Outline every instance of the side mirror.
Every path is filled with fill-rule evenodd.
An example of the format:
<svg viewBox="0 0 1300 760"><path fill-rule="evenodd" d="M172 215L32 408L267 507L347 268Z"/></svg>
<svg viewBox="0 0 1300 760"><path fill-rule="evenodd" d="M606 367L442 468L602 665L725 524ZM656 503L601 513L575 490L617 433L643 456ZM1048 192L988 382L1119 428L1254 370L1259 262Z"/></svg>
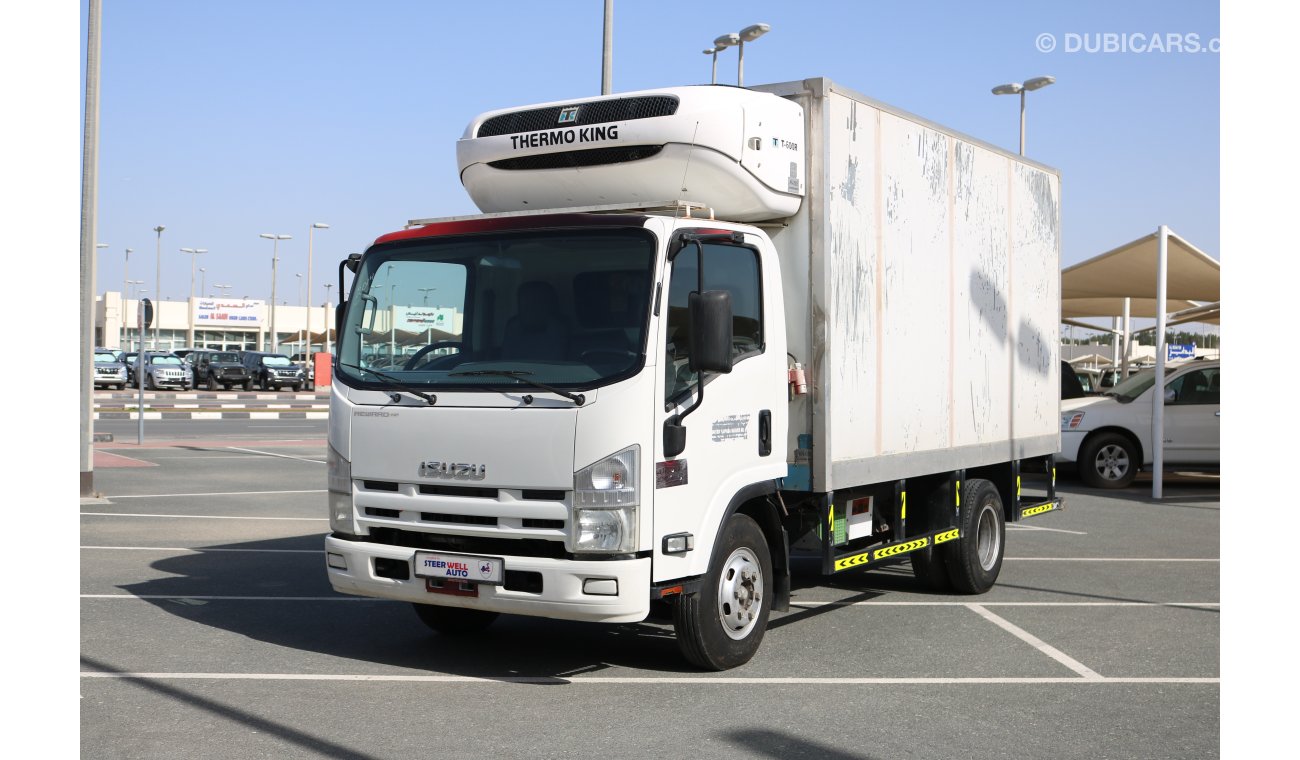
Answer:
<svg viewBox="0 0 1300 760"><path fill-rule="evenodd" d="M682 453L686 446L686 427L680 424L679 418L670 418L664 422L663 438L664 454L666 458L671 459L676 457Z"/></svg>
<svg viewBox="0 0 1300 760"><path fill-rule="evenodd" d="M721 290L690 293L688 303L691 322L691 334L690 369L695 372L729 373L732 368L733 319L730 292Z"/></svg>
<svg viewBox="0 0 1300 760"><path fill-rule="evenodd" d="M1176 393L1174 389L1170 388L1166 388L1164 392L1164 400L1166 404L1170 404L1176 402Z"/></svg>

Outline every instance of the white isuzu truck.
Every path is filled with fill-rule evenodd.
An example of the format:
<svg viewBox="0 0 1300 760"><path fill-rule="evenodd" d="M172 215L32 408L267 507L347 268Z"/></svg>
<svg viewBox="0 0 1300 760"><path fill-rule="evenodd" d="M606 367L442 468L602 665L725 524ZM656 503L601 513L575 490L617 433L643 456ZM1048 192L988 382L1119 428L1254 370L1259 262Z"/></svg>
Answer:
<svg viewBox="0 0 1300 760"><path fill-rule="evenodd" d="M724 669L748 662L761 642L771 610L788 610L792 562L812 556L826 575L908 561L929 587L979 594L996 582L1005 546L1005 523L1057 509L1052 458L1059 449L1059 174L1050 169L817 78L761 87L692 86L587 98L490 112L473 120L457 147L461 180L483 215L413 221L339 264L353 274L349 296L339 310L328 439L328 578L339 592L411 602L422 621L443 634L479 631L502 613L609 623L643 621L655 605L670 611L684 657L701 668ZM1021 496L1021 472L1042 474L1046 496Z"/></svg>

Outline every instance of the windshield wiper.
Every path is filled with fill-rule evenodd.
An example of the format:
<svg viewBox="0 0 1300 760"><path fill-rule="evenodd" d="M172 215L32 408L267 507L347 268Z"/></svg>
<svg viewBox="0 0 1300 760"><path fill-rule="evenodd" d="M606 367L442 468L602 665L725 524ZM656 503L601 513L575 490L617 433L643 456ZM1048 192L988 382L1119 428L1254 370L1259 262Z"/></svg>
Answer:
<svg viewBox="0 0 1300 760"><path fill-rule="evenodd" d="M356 365L340 363L341 366L369 373L388 382L388 386L395 390L407 393L418 397L424 400L430 405L436 404L436 395L428 394L405 385L403 381L391 375ZM399 400L398 394L390 394L390 398L395 402Z"/></svg>
<svg viewBox="0 0 1300 760"><path fill-rule="evenodd" d="M449 376L499 376L518 380L523 383L566 398L573 401L575 405L581 407L585 402L585 396L580 393L576 394L553 387L527 377L531 372L516 370L476 370L470 371L453 372Z"/></svg>

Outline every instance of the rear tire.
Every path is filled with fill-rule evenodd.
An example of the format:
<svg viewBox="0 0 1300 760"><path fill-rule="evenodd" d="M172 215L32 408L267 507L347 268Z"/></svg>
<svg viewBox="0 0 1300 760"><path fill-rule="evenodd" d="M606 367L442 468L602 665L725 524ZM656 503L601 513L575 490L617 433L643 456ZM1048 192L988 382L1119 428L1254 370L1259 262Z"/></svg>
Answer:
<svg viewBox="0 0 1300 760"><path fill-rule="evenodd" d="M971 479L962 485L960 514L958 520L961 536L958 540L943 545L944 559L953 588L960 593L981 594L989 590L997 580L1005 548L1005 525L1002 499L997 489L989 480Z"/></svg>
<svg viewBox="0 0 1300 760"><path fill-rule="evenodd" d="M490 626L498 617L499 613L466 608L450 607L417 603L412 604L420 620L431 629L443 635L454 636L463 636L481 632Z"/></svg>
<svg viewBox="0 0 1300 760"><path fill-rule="evenodd" d="M735 514L725 523L700 591L678 599L673 610L674 626L680 650L686 659L696 666L710 670L725 670L747 663L756 652L764 635L770 611L774 577L767 541L757 523L747 515Z"/></svg>

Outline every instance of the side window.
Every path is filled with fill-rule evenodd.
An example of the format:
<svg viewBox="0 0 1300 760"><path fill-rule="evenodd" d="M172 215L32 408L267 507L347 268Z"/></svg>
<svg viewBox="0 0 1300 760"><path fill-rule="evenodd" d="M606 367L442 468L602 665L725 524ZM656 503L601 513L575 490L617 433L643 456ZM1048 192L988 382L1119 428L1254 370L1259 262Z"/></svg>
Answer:
<svg viewBox="0 0 1300 760"><path fill-rule="evenodd" d="M1220 404L1219 368L1206 368L1192 371L1178 377L1166 385L1166 403L1173 405L1207 405Z"/></svg>
<svg viewBox="0 0 1300 760"><path fill-rule="evenodd" d="M733 356L737 362L749 355L761 352L763 347L763 326L759 260L755 250L739 246L705 243L704 248L704 289L709 290L725 290L730 292L733 312ZM683 249L674 259L668 288L665 398L671 400L687 391L698 379L689 367L690 333L689 294L699 288L699 250L692 244Z"/></svg>

